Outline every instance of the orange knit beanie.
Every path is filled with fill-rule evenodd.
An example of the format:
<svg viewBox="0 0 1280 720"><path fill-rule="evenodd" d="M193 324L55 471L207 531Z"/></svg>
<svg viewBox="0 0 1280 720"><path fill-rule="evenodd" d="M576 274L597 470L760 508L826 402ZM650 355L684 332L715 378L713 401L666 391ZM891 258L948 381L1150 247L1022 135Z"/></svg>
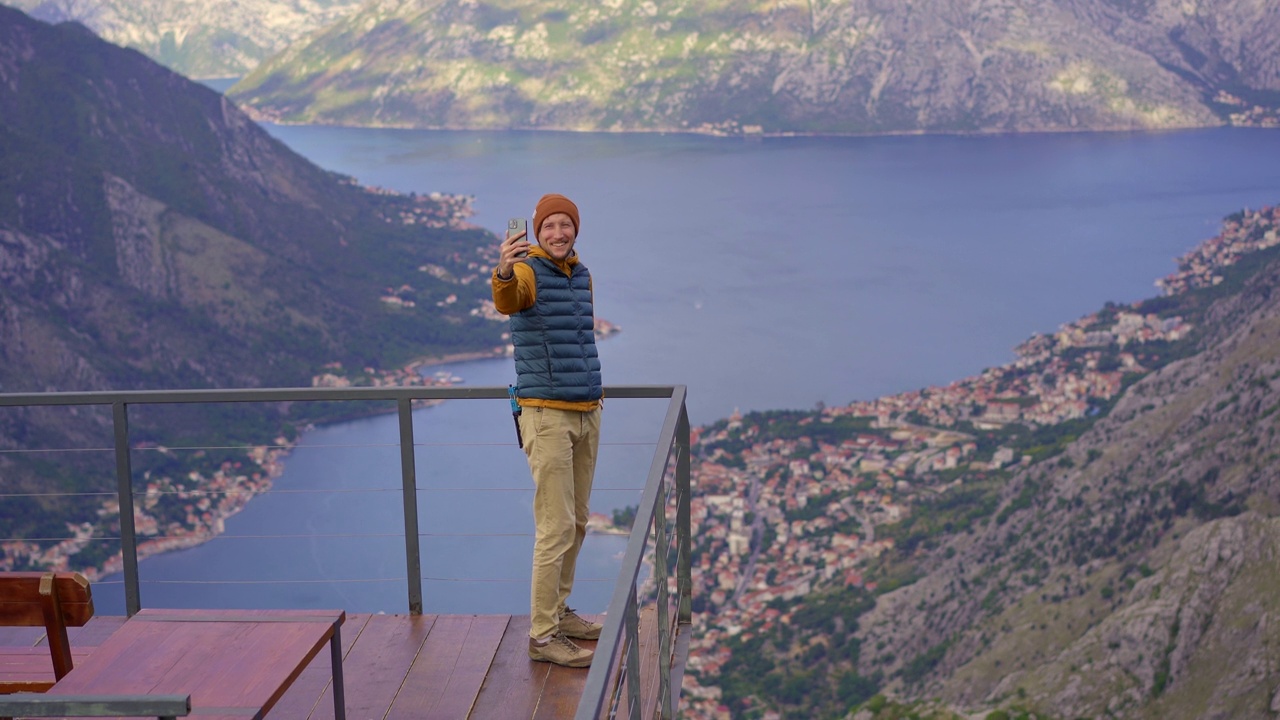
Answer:
<svg viewBox="0 0 1280 720"><path fill-rule="evenodd" d="M564 213L568 215L573 223L575 230L575 234L580 231L580 223L578 207L564 195L552 193L542 196L537 203L534 214L533 223L533 232L536 237L545 219L549 216L556 213Z"/></svg>

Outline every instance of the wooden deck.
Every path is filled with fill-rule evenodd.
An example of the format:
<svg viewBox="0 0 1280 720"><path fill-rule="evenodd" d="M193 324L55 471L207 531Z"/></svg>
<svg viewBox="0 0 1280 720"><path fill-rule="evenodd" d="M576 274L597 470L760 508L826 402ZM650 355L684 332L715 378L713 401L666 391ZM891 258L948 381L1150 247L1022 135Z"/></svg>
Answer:
<svg viewBox="0 0 1280 720"><path fill-rule="evenodd" d="M385 719L560 720L574 716L587 676L587 669L572 669L531 661L527 658L528 616L494 615L413 615L349 614L341 630L343 649L347 716L353 720ZM268 720L333 720L329 653L321 652L267 716ZM126 620L122 617L94 617L85 627L68 629L72 648L90 652ZM43 644L43 628L0 628L0 642ZM652 615L641 622L641 658L656 659ZM653 717L657 699L644 698L646 717ZM578 641L594 650L595 641Z"/></svg>

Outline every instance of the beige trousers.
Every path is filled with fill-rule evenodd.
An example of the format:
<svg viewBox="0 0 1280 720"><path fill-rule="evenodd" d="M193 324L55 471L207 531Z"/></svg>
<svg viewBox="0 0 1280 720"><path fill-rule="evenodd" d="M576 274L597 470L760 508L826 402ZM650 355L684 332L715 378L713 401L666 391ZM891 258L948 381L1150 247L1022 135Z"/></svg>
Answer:
<svg viewBox="0 0 1280 720"><path fill-rule="evenodd" d="M556 632L574 581L576 561L586 533L590 498L599 443L600 409L585 412L533 407L523 409L520 418L521 433L535 488L533 508L536 529L532 568L530 637L541 638Z"/></svg>

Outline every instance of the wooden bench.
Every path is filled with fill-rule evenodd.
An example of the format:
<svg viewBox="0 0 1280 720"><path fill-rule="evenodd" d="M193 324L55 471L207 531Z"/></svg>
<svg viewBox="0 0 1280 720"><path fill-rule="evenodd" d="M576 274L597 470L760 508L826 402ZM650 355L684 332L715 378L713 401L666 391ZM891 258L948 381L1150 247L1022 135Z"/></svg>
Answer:
<svg viewBox="0 0 1280 720"><path fill-rule="evenodd" d="M1 572L0 577L0 627L44 627L48 648L31 645L16 647L0 647L0 694L24 692L45 692L72 670L77 660L83 658L85 654L73 651L68 640L67 627L82 627L93 617L94 611L89 582L82 574L70 572Z"/></svg>

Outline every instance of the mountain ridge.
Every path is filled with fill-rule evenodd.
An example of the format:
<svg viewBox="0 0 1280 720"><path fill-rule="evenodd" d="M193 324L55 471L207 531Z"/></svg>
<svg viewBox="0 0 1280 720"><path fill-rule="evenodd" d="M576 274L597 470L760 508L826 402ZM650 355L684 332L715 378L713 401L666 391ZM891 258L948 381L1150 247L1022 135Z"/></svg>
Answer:
<svg viewBox="0 0 1280 720"><path fill-rule="evenodd" d="M998 132L1147 129L1272 122L1280 102L1279 50L1280 12L1240 0L1217 0L1184 15L1174 0L1126 3L1109 0L930 0L922 6L866 0L725 4L709 0L674 2L623 0L566 9L542 0L378 0L264 63L228 92L260 117L283 122L430 128L507 128L594 131L675 131L726 134L851 134L917 132Z"/></svg>
<svg viewBox="0 0 1280 720"><path fill-rule="evenodd" d="M360 0L6 0L8 4L46 22L75 21L87 26L107 41L137 50L181 74L198 79L240 77L294 41L352 12L362 4Z"/></svg>

